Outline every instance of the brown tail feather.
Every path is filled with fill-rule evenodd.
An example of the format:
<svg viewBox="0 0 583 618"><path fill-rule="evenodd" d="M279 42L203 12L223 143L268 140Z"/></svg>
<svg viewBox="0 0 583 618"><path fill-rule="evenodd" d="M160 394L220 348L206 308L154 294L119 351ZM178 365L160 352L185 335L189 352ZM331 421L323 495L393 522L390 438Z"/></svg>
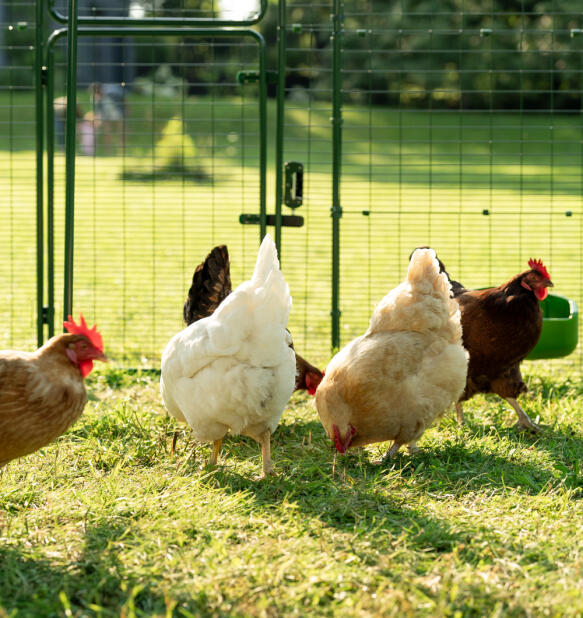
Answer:
<svg viewBox="0 0 583 618"><path fill-rule="evenodd" d="M183 311L184 321L188 325L198 320L212 315L223 299L230 294L231 290L229 259L228 251L225 245L214 247L204 262L196 267Z"/></svg>

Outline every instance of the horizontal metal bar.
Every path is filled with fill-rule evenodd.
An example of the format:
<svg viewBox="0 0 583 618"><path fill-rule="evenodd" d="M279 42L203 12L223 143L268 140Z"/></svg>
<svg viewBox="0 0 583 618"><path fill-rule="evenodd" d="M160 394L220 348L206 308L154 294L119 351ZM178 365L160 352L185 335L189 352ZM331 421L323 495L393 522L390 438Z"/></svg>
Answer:
<svg viewBox="0 0 583 618"><path fill-rule="evenodd" d="M304 219L302 216L294 215L281 215L281 227L302 227L304 224ZM252 213L248 214L244 213L239 216L239 222L244 225L260 225L260 215ZM276 217L275 213L270 215L266 215L266 225L274 226L276 223Z"/></svg>
<svg viewBox="0 0 583 618"><path fill-rule="evenodd" d="M112 34L118 36L180 36L185 35L202 36L206 35L216 37L248 36L252 38L262 46L264 43L264 37L258 32L251 29L186 27L177 28L161 27L117 27L105 28L84 26L77 29L78 36L111 36ZM47 40L48 46L52 45L59 39L67 35L69 29L65 28L61 28L52 32Z"/></svg>
<svg viewBox="0 0 583 618"><path fill-rule="evenodd" d="M422 215L426 216L430 214L433 216L439 215L450 216L497 216L544 216L561 215L567 217L571 217L577 213L570 210L561 212L531 210L515 211L499 211L493 212L486 209L479 212L449 211L442 211L433 209L429 210L348 210L344 209L343 214L357 214L365 216L378 215Z"/></svg>
<svg viewBox="0 0 583 618"><path fill-rule="evenodd" d="M78 17L77 21L79 25L121 26L147 26L151 27L160 26L172 26L180 28L186 26L206 26L210 27L229 26L247 26L255 24L262 20L267 10L268 0L260 0L260 9L251 19L245 20L227 20L211 18L169 17L133 18L129 16L119 17ZM54 0L49 0L49 11L52 17L58 22L64 24L68 23L69 18L58 11L54 5Z"/></svg>

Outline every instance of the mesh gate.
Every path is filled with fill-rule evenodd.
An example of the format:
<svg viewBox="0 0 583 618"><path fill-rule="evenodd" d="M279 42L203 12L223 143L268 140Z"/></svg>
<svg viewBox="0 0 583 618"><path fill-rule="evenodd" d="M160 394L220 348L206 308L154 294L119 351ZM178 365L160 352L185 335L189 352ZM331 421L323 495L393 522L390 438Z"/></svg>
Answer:
<svg viewBox="0 0 583 618"><path fill-rule="evenodd" d="M558 292L581 303L582 175L581 99L583 68L581 16L562 0L480 5L464 0L429 7L406 0L397 2L330 0L314 3L292 0L278 6L257 3L235 17L261 31L267 40L268 69L277 68L276 28L279 9L284 15L286 43L285 113L283 119L283 161L300 161L304 169L303 227L282 229L282 265L294 298L291 327L298 349L314 360L326 361L334 335L330 315L334 294L338 297L340 345L364 331L374 304L403 277L410 251L419 244L432 244L454 277L472 288L500 283L525 268L528 257L541 257L548 265ZM249 274L257 246L257 227L238 225L240 213L257 214L257 84L236 76L257 71L257 50L250 40L163 35L151 40L112 33L107 39L86 33L80 37L78 73L77 214L75 267L75 305L108 332L119 362L153 364L170 334L180 327L181 304L193 269L215 243L226 242L231 249L233 282L237 284ZM23 31L15 29L2 35L3 144L10 154L9 189L0 199L2 214L0 272L9 300L1 305L3 346L32 348L35 312L34 188L30 176L34 136L33 55L30 39L6 60ZM64 157L60 151L59 104L64 92L64 41L55 44L55 174L55 316L60 320L62 291ZM223 3L161 3L133 20L220 20L225 17ZM93 126L94 152L86 153L81 139L90 140L99 83L121 91L122 119ZM268 113L267 212L275 212L276 87L269 85ZM129 1L96 11L97 4L80 3L79 17L123 25L131 13ZM17 25L25 9L34 14L34 4L3 3L2 22ZM339 185L340 195L335 236L331 218L332 194ZM582 369L582 348L559 364ZM342 104L341 145L336 132L338 96ZM170 166L164 164L166 148L178 154ZM341 156L341 169L334 169L334 156Z"/></svg>
<svg viewBox="0 0 583 618"><path fill-rule="evenodd" d="M258 84L240 84L237 74L258 72L260 47L254 39L235 32L191 35L167 33L127 37L116 31L98 36L80 29L80 56L92 59L78 64L78 137L75 188L75 222L73 286L74 309L92 315L108 337L108 349L117 362L149 366L156 365L164 345L181 326L182 305L195 267L215 244L228 244L233 282L238 282L251 272L256 255L258 228L238 224L239 213L257 213L261 199L262 171L259 165L261 139ZM63 255L63 215L65 159L57 107L55 111L55 254ZM124 62L124 70L132 72L131 89L123 77L117 82L103 82L102 76L119 64L100 62L98 50L104 36L114 36ZM63 315L60 290L55 293L55 315ZM102 105L107 96L118 112L109 114ZM53 101L63 100L64 94L55 88ZM171 62L163 62L168 50L172 40ZM55 77L66 67L56 62ZM63 58L63 53L56 49L54 57Z"/></svg>

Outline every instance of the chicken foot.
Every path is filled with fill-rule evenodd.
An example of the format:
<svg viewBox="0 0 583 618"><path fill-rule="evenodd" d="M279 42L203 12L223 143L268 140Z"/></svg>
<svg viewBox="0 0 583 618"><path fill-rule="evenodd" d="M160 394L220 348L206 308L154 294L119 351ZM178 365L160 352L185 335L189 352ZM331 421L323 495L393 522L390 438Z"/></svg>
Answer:
<svg viewBox="0 0 583 618"><path fill-rule="evenodd" d="M391 447L387 451L383 457L379 460L372 462L377 465L382 465L387 463L391 460L394 459L401 446L401 444L395 441Z"/></svg>
<svg viewBox="0 0 583 618"><path fill-rule="evenodd" d="M541 432L541 428L533 422L527 414L523 411L518 402L515 398L507 397L506 400L514 409L518 416L518 421L517 425L519 429L525 430L529 430L537 433Z"/></svg>
<svg viewBox="0 0 583 618"><path fill-rule="evenodd" d="M419 447L417 445L416 441L413 441L407 445L407 448L410 455L417 453L419 451Z"/></svg>
<svg viewBox="0 0 583 618"><path fill-rule="evenodd" d="M214 466L217 464L218 457L220 450L222 442L222 439L218 439L213 442L213 448L209 461L209 465Z"/></svg>

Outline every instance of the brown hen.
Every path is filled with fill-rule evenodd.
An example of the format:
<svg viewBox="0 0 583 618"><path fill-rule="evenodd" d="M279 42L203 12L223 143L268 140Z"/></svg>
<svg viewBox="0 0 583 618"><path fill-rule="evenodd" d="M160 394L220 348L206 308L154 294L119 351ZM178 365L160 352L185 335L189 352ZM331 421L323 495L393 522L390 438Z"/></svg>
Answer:
<svg viewBox="0 0 583 618"><path fill-rule="evenodd" d="M89 330L82 316L79 326L70 319L64 324L70 333L55 336L33 353L8 350L0 351L0 467L14 459L31 453L46 445L63 433L82 414L87 398L83 379L91 372L94 360L107 360L103 353L102 339L95 327Z"/></svg>
<svg viewBox="0 0 583 618"><path fill-rule="evenodd" d="M550 276L542 261L530 259L529 264L530 268L497 287L479 290L470 290L456 282L457 286L452 286L454 296L460 305L463 334L463 344L470 354L466 387L456 407L458 422L464 422L462 403L478 393L494 393L505 399L517 412L519 428L537 431L541 430L518 404L517 397L528 390L522 378L520 364L537 344L542 328L542 311L539 304L548 294L548 288L553 286ZM441 271L446 273L444 264L440 262Z"/></svg>

